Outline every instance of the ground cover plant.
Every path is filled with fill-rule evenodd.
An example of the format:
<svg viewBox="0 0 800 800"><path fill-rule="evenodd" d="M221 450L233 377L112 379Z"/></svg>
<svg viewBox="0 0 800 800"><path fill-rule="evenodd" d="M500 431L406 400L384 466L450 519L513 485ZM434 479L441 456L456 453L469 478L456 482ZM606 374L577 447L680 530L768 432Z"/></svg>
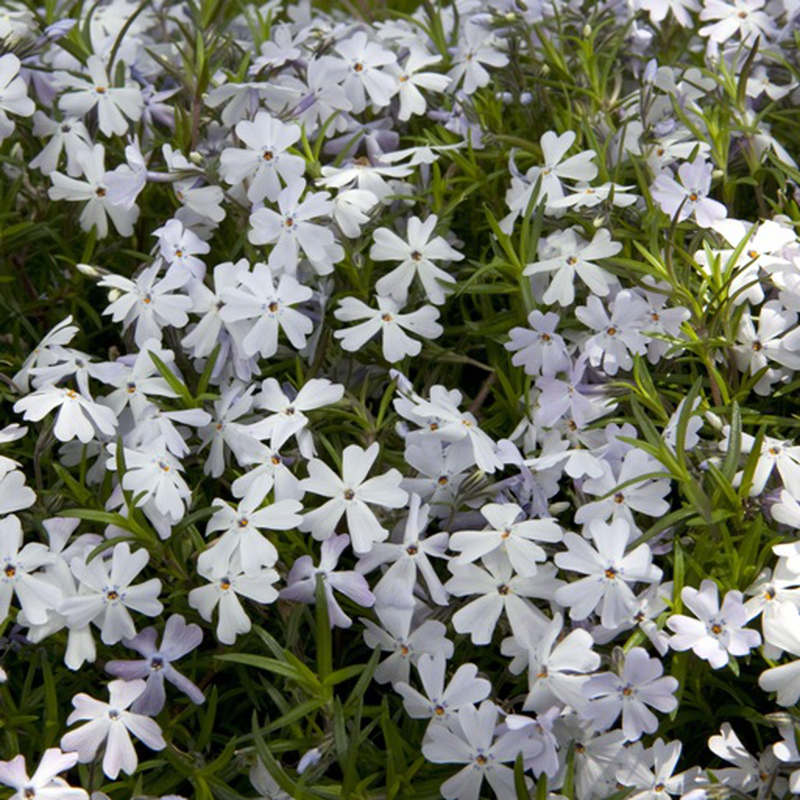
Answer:
<svg viewBox="0 0 800 800"><path fill-rule="evenodd" d="M800 794L800 414L800 186L800 3L796 0L350 0L250 3L241 0L6 2L0 15L0 797L56 800L154 798L556 799L784 798Z"/></svg>

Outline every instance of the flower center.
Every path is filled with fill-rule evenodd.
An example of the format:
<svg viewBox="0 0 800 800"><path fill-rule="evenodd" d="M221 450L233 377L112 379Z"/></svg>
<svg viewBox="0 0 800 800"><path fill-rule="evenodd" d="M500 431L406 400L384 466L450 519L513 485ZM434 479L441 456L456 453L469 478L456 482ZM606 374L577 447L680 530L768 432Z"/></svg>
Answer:
<svg viewBox="0 0 800 800"><path fill-rule="evenodd" d="M241 528L246 528L249 524L249 519L246 517L241 517L237 522L238 527Z"/></svg>
<svg viewBox="0 0 800 800"><path fill-rule="evenodd" d="M277 301L273 301L268 304L268 309L271 313L275 313L279 310L279 305Z"/></svg>
<svg viewBox="0 0 800 800"><path fill-rule="evenodd" d="M113 708L109 709L108 714L109 718L113 721L117 721L120 717L120 712L116 709Z"/></svg>
<svg viewBox="0 0 800 800"><path fill-rule="evenodd" d="M611 336L615 336L617 332L616 328L612 326L611 326L606 331L607 335Z"/></svg>
<svg viewBox="0 0 800 800"><path fill-rule="evenodd" d="M443 716L445 713L445 709L443 705L441 704L437 704L434 709L434 711L435 715L439 716Z"/></svg>
<svg viewBox="0 0 800 800"><path fill-rule="evenodd" d="M10 564L5 567L4 572L7 578L11 579L15 577L16 573L16 569L14 565Z"/></svg>
<svg viewBox="0 0 800 800"><path fill-rule="evenodd" d="M413 261L418 262L422 259L422 255L418 250L414 250L411 254L411 256L410 256Z"/></svg>
<svg viewBox="0 0 800 800"><path fill-rule="evenodd" d="M410 544L406 549L407 554L410 556L414 556L418 554L419 550L417 545L415 544Z"/></svg>
<svg viewBox="0 0 800 800"><path fill-rule="evenodd" d="M231 586L231 580L227 577L223 577L220 581L219 585L222 590L225 591L229 590Z"/></svg>
<svg viewBox="0 0 800 800"><path fill-rule="evenodd" d="M269 162L273 160L274 156L273 152L270 150L265 150L262 156L263 160Z"/></svg>
<svg viewBox="0 0 800 800"><path fill-rule="evenodd" d="M610 566L605 569L604 573L607 580L612 580L617 579L618 571L614 566Z"/></svg>
<svg viewBox="0 0 800 800"><path fill-rule="evenodd" d="M711 627L711 631L715 636L719 636L722 632L723 629L721 625L717 623L714 623Z"/></svg>
<svg viewBox="0 0 800 800"><path fill-rule="evenodd" d="M510 588L505 584L501 584L498 588L497 590L499 594L504 596L509 594L510 590Z"/></svg>
<svg viewBox="0 0 800 800"><path fill-rule="evenodd" d="M112 589L107 592L106 597L109 602L114 602L119 599L119 594L116 590Z"/></svg>
<svg viewBox="0 0 800 800"><path fill-rule="evenodd" d="M392 321L392 317L390 313L386 313L382 314L381 318L383 322L388 323Z"/></svg>
<svg viewBox="0 0 800 800"><path fill-rule="evenodd" d="M617 492L614 496L614 501L616 504L620 504L624 503L625 497L624 499L624 494L621 492Z"/></svg>
<svg viewBox="0 0 800 800"><path fill-rule="evenodd" d="M101 198L105 197L107 193L106 189L103 187L97 187L95 191L96 195Z"/></svg>
<svg viewBox="0 0 800 800"><path fill-rule="evenodd" d="M162 657L158 656L154 656L151 660L150 666L152 671L158 671L162 670L164 665L164 661Z"/></svg>
<svg viewBox="0 0 800 800"><path fill-rule="evenodd" d="M449 479L448 477L443 475L438 478L437 482L440 486L444 486L448 484L449 483Z"/></svg>
<svg viewBox="0 0 800 800"><path fill-rule="evenodd" d="M351 489L346 489L343 494L345 500L349 501L353 500L355 496L355 492Z"/></svg>

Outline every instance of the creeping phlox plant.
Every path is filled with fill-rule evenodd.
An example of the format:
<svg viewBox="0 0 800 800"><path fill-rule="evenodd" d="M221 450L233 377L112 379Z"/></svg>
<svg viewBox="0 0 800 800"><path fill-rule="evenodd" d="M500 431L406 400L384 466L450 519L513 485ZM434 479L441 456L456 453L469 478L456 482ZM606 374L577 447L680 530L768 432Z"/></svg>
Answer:
<svg viewBox="0 0 800 800"><path fill-rule="evenodd" d="M27 800L179 798L544 800L786 798L800 794L800 368L800 2L796 0L331 0L144 0L5 0L0 18L0 797Z"/></svg>

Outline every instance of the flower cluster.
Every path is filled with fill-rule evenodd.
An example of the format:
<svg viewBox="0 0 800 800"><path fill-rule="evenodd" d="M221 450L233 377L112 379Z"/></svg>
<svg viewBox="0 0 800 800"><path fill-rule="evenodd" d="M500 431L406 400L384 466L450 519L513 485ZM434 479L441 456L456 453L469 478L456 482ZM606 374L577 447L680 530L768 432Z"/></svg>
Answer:
<svg viewBox="0 0 800 800"><path fill-rule="evenodd" d="M0 472L1 783L23 799L182 798L424 797L578 800L789 796L800 793L800 462L794 393L800 380L800 168L795 160L800 80L796 51L800 5L792 0L458 0L443 7L309 2L54 2L34 11L13 2L0 18L1 282L9 332L4 338Z"/></svg>

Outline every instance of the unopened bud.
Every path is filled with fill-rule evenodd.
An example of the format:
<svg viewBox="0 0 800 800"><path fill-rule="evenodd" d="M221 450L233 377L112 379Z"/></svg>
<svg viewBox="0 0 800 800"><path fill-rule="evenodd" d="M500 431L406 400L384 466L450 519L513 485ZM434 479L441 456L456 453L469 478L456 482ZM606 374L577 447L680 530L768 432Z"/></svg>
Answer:
<svg viewBox="0 0 800 800"><path fill-rule="evenodd" d="M569 509L570 503L566 501L561 501L550 504L548 509L550 514L555 517Z"/></svg>
<svg viewBox="0 0 800 800"><path fill-rule="evenodd" d="M189 152L189 158L191 162L197 166L202 166L204 160L202 154L196 151Z"/></svg>
<svg viewBox="0 0 800 800"><path fill-rule="evenodd" d="M121 295L120 290L116 289L111 289L108 293L109 302L112 303L116 301Z"/></svg>
<svg viewBox="0 0 800 800"><path fill-rule="evenodd" d="M533 96L531 92L526 91L520 94L519 100L521 105L525 106L530 105L533 101Z"/></svg>
<svg viewBox="0 0 800 800"><path fill-rule="evenodd" d="M724 177L725 173L725 171L721 169L717 168L712 171L712 177L715 179L720 179Z"/></svg>
<svg viewBox="0 0 800 800"><path fill-rule="evenodd" d="M583 27L582 34L584 38L588 38L591 36L592 32L592 27L588 23Z"/></svg>
<svg viewBox="0 0 800 800"><path fill-rule="evenodd" d="M93 279L99 279L103 274L95 267L89 264L81 263L76 264L76 269L83 274Z"/></svg>

